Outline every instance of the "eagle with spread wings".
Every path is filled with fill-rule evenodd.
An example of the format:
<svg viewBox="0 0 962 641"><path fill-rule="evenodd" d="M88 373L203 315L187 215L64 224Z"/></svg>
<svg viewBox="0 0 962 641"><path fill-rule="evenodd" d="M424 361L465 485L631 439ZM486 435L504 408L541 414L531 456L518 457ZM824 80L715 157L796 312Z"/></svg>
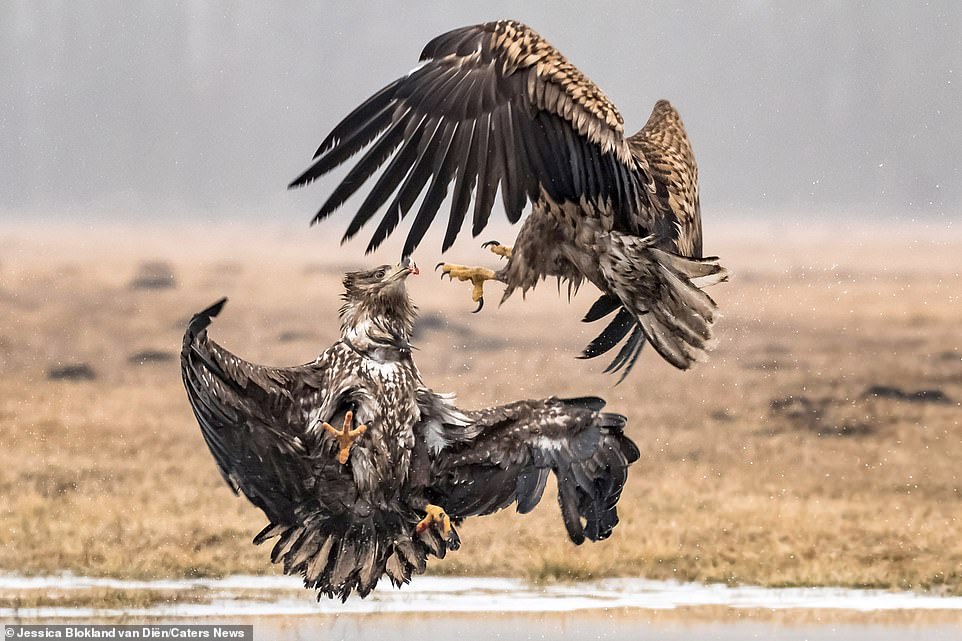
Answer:
<svg viewBox="0 0 962 641"><path fill-rule="evenodd" d="M625 341L606 371L630 371L648 341L671 365L686 370L711 348L716 304L701 288L728 278L716 257L703 258L697 165L680 116L667 101L658 101L645 127L626 138L622 116L606 95L535 31L517 21L505 20L455 29L428 42L415 69L378 91L342 120L319 145L312 165L289 186L307 185L365 150L314 217L313 223L331 215L387 162L351 221L342 240L350 239L388 203L366 250L376 250L420 200L402 251L408 257L423 239L448 195L451 203L441 251L451 248L471 209L471 231L475 237L485 229L499 190L508 221L518 223L528 202L532 205L512 248L490 240L485 245L508 262L498 271L441 263L442 275L473 283L473 300L483 307L483 285L490 279L506 284L502 302L519 288L524 292L551 275L568 284L570 294L587 280L603 293L583 318L590 323L617 313L581 356L596 357Z"/></svg>
<svg viewBox="0 0 962 641"><path fill-rule="evenodd" d="M489 514L515 503L519 513L527 513L540 503L550 471L556 475L560 509L569 538L576 543L607 538L618 521L616 506L638 449L624 434L625 417L601 411L605 402L597 398L527 400L475 411L459 410L452 397L435 393L424 385L412 358L411 336L416 310L406 294L405 279L418 269L407 262L345 275L340 338L309 364L285 368L258 366L236 356L209 338L207 328L224 305L224 299L192 317L185 334L181 356L183 382L201 432L226 482L264 512L271 523L253 539L256 544L277 537L270 557L288 573L302 575L306 587L346 600L353 591L367 596L384 573L398 586L425 570L428 557L441 557L461 544L455 526L466 517Z"/></svg>

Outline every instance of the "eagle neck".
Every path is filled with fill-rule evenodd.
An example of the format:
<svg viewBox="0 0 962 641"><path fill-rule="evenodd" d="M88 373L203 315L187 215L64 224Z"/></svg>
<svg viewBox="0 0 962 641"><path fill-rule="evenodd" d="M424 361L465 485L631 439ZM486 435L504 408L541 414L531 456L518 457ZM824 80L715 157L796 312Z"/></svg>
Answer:
<svg viewBox="0 0 962 641"><path fill-rule="evenodd" d="M406 295L390 300L379 300L373 305L347 302L341 310L341 340L359 354L381 361L398 360L410 354L410 340L415 310Z"/></svg>

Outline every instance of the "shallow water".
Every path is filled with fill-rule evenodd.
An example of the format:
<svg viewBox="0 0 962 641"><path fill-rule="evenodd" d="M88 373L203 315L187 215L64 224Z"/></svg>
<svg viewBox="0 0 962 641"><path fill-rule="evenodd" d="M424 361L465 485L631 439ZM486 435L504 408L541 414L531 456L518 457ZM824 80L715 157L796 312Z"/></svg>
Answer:
<svg viewBox="0 0 962 641"><path fill-rule="evenodd" d="M419 577L411 584L399 590L384 582L367 599L351 598L345 603L324 598L317 603L296 577L266 576L235 576L217 579L139 581L68 576L50 577L25 577L0 575L0 591L81 592L94 589L187 591L200 589L208 598L203 602L162 603L143 609L112 609L43 607L17 610L0 608L0 619L17 616L36 619L145 617L166 618L202 618L214 616L292 616L437 613L517 613L636 610L661 611L692 607L720 607L743 611L754 608L777 610L833 610L858 612L947 611L962 613L962 597L949 597L909 592L831 588L772 588L632 579L617 579L536 586L517 579L466 577Z"/></svg>
<svg viewBox="0 0 962 641"><path fill-rule="evenodd" d="M193 591L207 597L198 602L164 602L140 609L99 609L95 607L48 607L0 610L0 622L49 623L78 622L176 624L213 622L254 625L254 639L283 641L443 639L447 641L478 641L492 639L550 640L563 639L610 641L643 639L709 641L756 639L791 641L831 639L859 641L918 640L944 641L962 639L962 598L887 591L828 588L776 589L623 579L544 586L534 586L514 579L422 577L401 591L382 585L367 599L352 598L346 603L324 599L317 603L292 577L250 576L174 581L135 581L64 576L54 577L22 577L0 575L0 591L76 593L94 589Z"/></svg>

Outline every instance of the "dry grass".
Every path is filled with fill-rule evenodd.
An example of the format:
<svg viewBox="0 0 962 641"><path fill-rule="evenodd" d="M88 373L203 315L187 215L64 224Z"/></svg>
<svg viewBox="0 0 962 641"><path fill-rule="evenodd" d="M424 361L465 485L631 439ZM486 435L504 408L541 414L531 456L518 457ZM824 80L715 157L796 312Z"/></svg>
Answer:
<svg viewBox="0 0 962 641"><path fill-rule="evenodd" d="M687 374L674 371L650 352L621 387L599 372L604 364L572 359L598 328L577 323L593 297L585 291L569 306L549 285L530 296L472 317L466 286L421 278L411 288L428 324L417 340L423 377L436 389L453 391L470 407L530 396L600 394L629 419L629 431L642 450L621 503L622 522L609 541L576 547L567 542L554 500L547 500L529 517L508 512L470 521L462 528L463 549L430 567L437 573L523 576L543 581L615 575L769 585L879 586L962 593L959 462L962 458L962 354L959 261L962 239L945 237L907 243L901 231L877 238L788 231L793 244L780 248L773 233L741 230L709 243L737 276L712 292L725 312L717 330L722 341L711 362ZM330 243L318 232L300 237L277 229L192 227L182 239L162 230L57 230L37 226L4 229L0 244L0 570L27 574L74 573L126 577L183 577L272 572L266 550L249 544L265 520L255 508L231 495L218 474L186 404L176 360L142 356L142 352L177 352L184 320L224 293L233 299L211 331L218 340L251 360L276 364L305 362L336 336L338 273L361 249L319 255ZM867 397L865 391L875 385L942 390L948 403ZM132 289L142 263L159 260L171 265L175 287ZM94 380L47 380L50 369L84 362L93 370ZM458 262L488 261L480 251L463 249L449 258Z"/></svg>
<svg viewBox="0 0 962 641"><path fill-rule="evenodd" d="M16 610L43 608L80 608L95 607L101 609L144 609L164 605L209 603L212 595L202 590L130 590L107 588L92 589L60 591L56 589L11 591L0 595L0 608Z"/></svg>

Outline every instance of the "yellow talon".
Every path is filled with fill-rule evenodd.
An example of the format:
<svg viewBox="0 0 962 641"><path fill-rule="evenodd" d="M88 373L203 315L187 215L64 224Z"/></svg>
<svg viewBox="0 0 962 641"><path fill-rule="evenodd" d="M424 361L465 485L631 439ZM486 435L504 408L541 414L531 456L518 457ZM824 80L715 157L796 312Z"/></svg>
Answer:
<svg viewBox="0 0 962 641"><path fill-rule="evenodd" d="M488 241L481 246L487 248L493 253L501 257L510 259L512 257L513 247L503 245L496 241Z"/></svg>
<svg viewBox="0 0 962 641"><path fill-rule="evenodd" d="M472 296L472 300L478 304L478 308L473 311L477 312L481 310L484 302L483 297L483 285L486 280L497 280L496 273L491 269L480 267L468 267L443 263L439 263L436 268L441 268L442 278L446 275L451 279L457 279L460 281L471 281L473 285Z"/></svg>
<svg viewBox="0 0 962 641"><path fill-rule="evenodd" d="M353 411L347 411L344 417L343 426L341 430L336 429L325 421L321 426L339 443L340 447L338 454L338 462L343 465L347 463L352 445L359 437L367 431L367 426L363 424L354 429L351 429L353 418Z"/></svg>
<svg viewBox="0 0 962 641"><path fill-rule="evenodd" d="M416 532L420 534L433 524L440 524L442 535L446 538L450 535L452 527L450 518L442 508L432 504L428 504L425 508L426 516L416 525Z"/></svg>

